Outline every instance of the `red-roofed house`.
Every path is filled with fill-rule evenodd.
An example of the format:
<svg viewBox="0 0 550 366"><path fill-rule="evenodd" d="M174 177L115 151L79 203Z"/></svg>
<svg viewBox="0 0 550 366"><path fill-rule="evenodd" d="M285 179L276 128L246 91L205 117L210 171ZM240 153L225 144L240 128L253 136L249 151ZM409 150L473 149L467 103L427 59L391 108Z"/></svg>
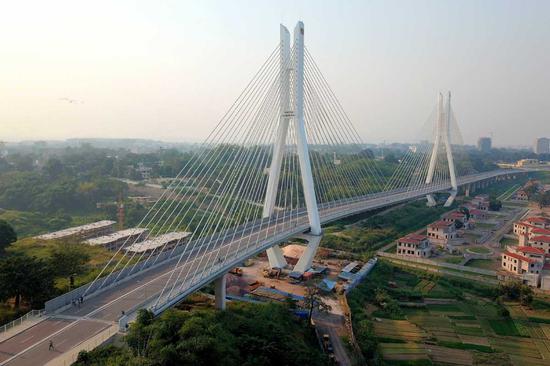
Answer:
<svg viewBox="0 0 550 366"><path fill-rule="evenodd" d="M489 209L490 200L488 195L482 194L484 195L478 195L474 197L475 198L470 201L470 204L473 208L485 211L488 211Z"/></svg>
<svg viewBox="0 0 550 366"><path fill-rule="evenodd" d="M440 220L427 225L427 236L430 241L440 245L445 245L451 240L457 237L456 227L454 222Z"/></svg>
<svg viewBox="0 0 550 366"><path fill-rule="evenodd" d="M523 221L535 227L545 229L550 229L550 219L543 217L537 216L533 216L535 217L529 217Z"/></svg>
<svg viewBox="0 0 550 366"><path fill-rule="evenodd" d="M515 199L518 200L524 201L528 201L528 196L526 192L522 189L520 190L518 190L515 194Z"/></svg>
<svg viewBox="0 0 550 366"><path fill-rule="evenodd" d="M540 249L543 253L550 254L550 235L539 235L537 236L531 236L528 242L531 247L535 248Z"/></svg>
<svg viewBox="0 0 550 366"><path fill-rule="evenodd" d="M423 235L413 234L409 234L397 240L397 246L396 253L400 255L417 257L421 258L425 258L430 257L432 252L432 248L430 243L427 237Z"/></svg>
<svg viewBox="0 0 550 366"><path fill-rule="evenodd" d="M473 208L472 207L469 211L470 217L471 219L478 220L485 220L487 217L487 212L485 211Z"/></svg>
<svg viewBox="0 0 550 366"><path fill-rule="evenodd" d="M502 262L501 261L502 268L517 275L521 275L523 281L535 287L538 287L540 280L540 275L545 264L545 256L544 251L533 247L517 246L519 247L508 246L501 256Z"/></svg>
<svg viewBox="0 0 550 366"><path fill-rule="evenodd" d="M451 211L442 216L442 220L447 222L451 222L455 223L457 221L461 221L464 225L467 221L467 215L461 212L457 211Z"/></svg>

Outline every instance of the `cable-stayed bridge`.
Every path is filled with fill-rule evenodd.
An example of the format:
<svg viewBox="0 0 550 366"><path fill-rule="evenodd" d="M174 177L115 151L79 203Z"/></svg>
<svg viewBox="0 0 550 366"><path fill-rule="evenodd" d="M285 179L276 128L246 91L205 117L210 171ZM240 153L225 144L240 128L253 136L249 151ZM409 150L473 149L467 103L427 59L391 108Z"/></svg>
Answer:
<svg viewBox="0 0 550 366"><path fill-rule="evenodd" d="M124 243L91 283L47 302L46 312L67 323L22 350L12 351L14 355L0 362L14 365L43 359L41 344L49 337L83 338L82 329L119 321L122 328L143 307L159 314L210 282L215 281L217 307L223 308L225 300L225 273L248 258L266 250L272 267L287 267L279 244L297 235L308 240L308 247L292 271L303 272L310 267L322 236L322 224L359 213L424 197L429 205L437 204L434 194L444 192L449 195L444 204L450 206L460 187L469 187L519 174L519 170L476 171L468 162L462 149L459 129L451 107L451 95L439 95L434 111L427 123L429 134L425 139L411 145L391 170L382 160L377 160L361 139L304 43L304 25L299 21L294 30L292 45L290 33L283 25L280 30L280 42L197 152L187 161L186 165L138 225L150 229L151 240ZM173 235L179 239L162 242L158 237ZM72 300L85 299L80 307L71 306Z"/></svg>

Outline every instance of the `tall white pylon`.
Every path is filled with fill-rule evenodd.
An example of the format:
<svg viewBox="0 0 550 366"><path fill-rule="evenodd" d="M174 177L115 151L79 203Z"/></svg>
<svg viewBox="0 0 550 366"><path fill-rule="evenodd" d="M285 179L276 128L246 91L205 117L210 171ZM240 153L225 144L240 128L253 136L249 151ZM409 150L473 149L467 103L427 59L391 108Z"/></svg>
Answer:
<svg viewBox="0 0 550 366"><path fill-rule="evenodd" d="M445 148L451 183L451 188L450 195L444 205L445 207L449 207L453 202L456 196L458 187L457 185L454 162L452 151L450 138L451 112L451 94L449 91L445 109L443 103L443 97L442 93L439 93L438 98L436 132L426 180L426 184L432 183L438 156L439 145L443 142ZM433 206L437 203L430 193L427 197L429 207Z"/></svg>
<svg viewBox="0 0 550 366"><path fill-rule="evenodd" d="M280 51L281 90L280 113L280 119L275 142L273 149L273 153L263 210L263 217L269 217L273 212L277 194L282 160L284 154L287 132L292 120L297 141L297 149L305 201L309 220L311 234L315 236L321 235L320 220L312 174L305 128L304 112L304 25L300 20L294 30L294 45L293 59L290 61L290 33L282 24L280 28L280 36L281 40ZM275 246L267 250L268 257L271 267L282 268L286 266L286 261L279 246ZM310 267L319 241L314 239L310 244L316 248L307 248L304 258L300 258L301 267ZM294 93L290 92L290 74L294 72L293 83ZM290 95L295 96L291 106Z"/></svg>

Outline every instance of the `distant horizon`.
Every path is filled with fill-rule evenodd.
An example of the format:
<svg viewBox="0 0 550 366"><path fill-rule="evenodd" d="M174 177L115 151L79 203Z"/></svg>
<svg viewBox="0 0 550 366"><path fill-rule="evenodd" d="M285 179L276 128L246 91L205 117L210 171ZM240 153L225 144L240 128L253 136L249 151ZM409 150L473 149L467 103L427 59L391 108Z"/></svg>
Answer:
<svg viewBox="0 0 550 366"><path fill-rule="evenodd" d="M33 139L11 140L0 140L2 142L9 144L19 144L43 142L50 143L61 143L68 142L72 140L97 140L114 141L118 140L123 141L140 141L156 143L177 144L194 144L201 145L205 140L198 141L188 140L175 140L157 139L137 137L69 137L64 139ZM383 145L402 144L402 145L419 143L419 140L415 140L407 141L403 140L401 141L363 141L363 144L368 145L374 145L378 146ZM532 149L533 145L495 145L493 140L492 148L530 149ZM476 147L476 144L464 143L460 146L465 146Z"/></svg>

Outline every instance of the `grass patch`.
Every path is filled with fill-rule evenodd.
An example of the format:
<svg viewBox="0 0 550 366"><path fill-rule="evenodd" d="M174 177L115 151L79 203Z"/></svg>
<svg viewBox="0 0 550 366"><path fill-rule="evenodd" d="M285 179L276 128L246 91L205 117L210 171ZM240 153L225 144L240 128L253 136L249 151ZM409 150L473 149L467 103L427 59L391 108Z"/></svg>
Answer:
<svg viewBox="0 0 550 366"><path fill-rule="evenodd" d="M438 345L450 348L466 350L475 350L480 352L489 353L494 353L495 351L489 346L480 345L465 343L456 342L440 341Z"/></svg>
<svg viewBox="0 0 550 366"><path fill-rule="evenodd" d="M472 259L466 263L466 267L470 267L482 269L493 270L495 269L495 261L491 259Z"/></svg>
<svg viewBox="0 0 550 366"><path fill-rule="evenodd" d="M452 304L430 304L426 306L428 307L428 309L432 311L443 312L459 312L463 311L456 305Z"/></svg>
<svg viewBox="0 0 550 366"><path fill-rule="evenodd" d="M474 316L472 315L450 315L448 316L450 319L457 320L474 320L478 319Z"/></svg>
<svg viewBox="0 0 550 366"><path fill-rule="evenodd" d="M498 335L505 336L521 336L520 332L517 329L514 322L510 319L490 319L488 321L492 330Z"/></svg>
<svg viewBox="0 0 550 366"><path fill-rule="evenodd" d="M483 254L488 254L492 252L491 250L483 246L474 246L476 247L471 247L467 249L469 251L474 253Z"/></svg>
<svg viewBox="0 0 550 366"><path fill-rule="evenodd" d="M532 317L528 317L528 319L530 322L537 323L550 324L550 318L546 318Z"/></svg>
<svg viewBox="0 0 550 366"><path fill-rule="evenodd" d="M446 263L457 264L461 263L464 259L463 256L448 256L450 257L446 257L444 260Z"/></svg>

